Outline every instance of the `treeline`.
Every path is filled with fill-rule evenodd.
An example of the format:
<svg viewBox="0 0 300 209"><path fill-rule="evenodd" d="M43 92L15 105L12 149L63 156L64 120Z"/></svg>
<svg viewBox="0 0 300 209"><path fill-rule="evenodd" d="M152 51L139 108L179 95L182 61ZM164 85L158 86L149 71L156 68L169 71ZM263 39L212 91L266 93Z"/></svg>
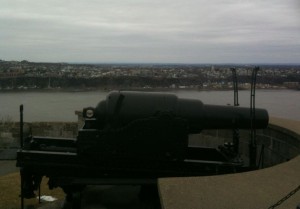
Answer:
<svg viewBox="0 0 300 209"><path fill-rule="evenodd" d="M166 88L173 87L186 86L196 88L201 88L204 83L219 83L226 84L233 81L231 76L224 78L208 78L204 76L199 75L199 77L189 78L178 78L156 77L125 76L111 77L87 78L63 77L26 77L4 78L0 78L0 89L9 89L32 88L38 89L53 88L101 88L105 89L114 88L143 88L147 87L152 88ZM291 76L282 77L268 76L257 76L257 83L275 85L281 85L285 82L300 82L300 75L295 75ZM238 76L238 83L251 83L251 76Z"/></svg>
<svg viewBox="0 0 300 209"><path fill-rule="evenodd" d="M29 77L7 78L0 78L0 87L3 89L9 88L12 89L17 89L23 87L42 89L49 88L112 88L116 87L123 88L148 87L169 87L173 85L178 86L202 86L205 78L180 78L158 78L131 76L122 76L118 77L111 77L89 78L82 78L52 77L48 78L42 77Z"/></svg>
<svg viewBox="0 0 300 209"><path fill-rule="evenodd" d="M277 85L281 85L285 82L299 82L300 84L300 75L295 74L293 75L287 75L286 77L274 76L269 75L257 76L257 83L264 84ZM237 77L239 83L250 83L252 78L250 77L252 76L241 75ZM222 81L228 82L232 82L232 77L227 77L227 78ZM219 78L214 81L218 82Z"/></svg>

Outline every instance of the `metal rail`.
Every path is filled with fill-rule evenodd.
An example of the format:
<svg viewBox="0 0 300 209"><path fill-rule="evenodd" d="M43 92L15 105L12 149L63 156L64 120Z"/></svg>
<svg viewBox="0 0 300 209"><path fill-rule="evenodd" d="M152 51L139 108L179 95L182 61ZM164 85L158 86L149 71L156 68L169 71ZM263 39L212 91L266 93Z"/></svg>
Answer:
<svg viewBox="0 0 300 209"><path fill-rule="evenodd" d="M238 83L236 70L235 68L231 68L232 74L233 83L234 97L234 106L239 106L238 95ZM239 128L238 130L237 128L232 130L233 134L233 140L232 138L234 152L237 154L239 153L239 139L240 141ZM237 120L236 123L238 122Z"/></svg>
<svg viewBox="0 0 300 209"><path fill-rule="evenodd" d="M254 67L254 69L252 71L251 87L250 106L251 127L251 129L250 135L251 135L249 146L249 166L253 168L254 170L257 166L257 162L256 164L257 158L257 147L256 136L256 132L255 117L256 119L255 112L255 97L256 79L257 73L259 69L259 67Z"/></svg>

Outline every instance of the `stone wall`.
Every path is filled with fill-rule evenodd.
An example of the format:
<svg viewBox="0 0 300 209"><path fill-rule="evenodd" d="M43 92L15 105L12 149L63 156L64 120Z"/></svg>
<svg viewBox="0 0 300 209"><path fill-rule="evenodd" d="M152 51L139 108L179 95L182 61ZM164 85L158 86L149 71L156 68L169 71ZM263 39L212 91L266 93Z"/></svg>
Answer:
<svg viewBox="0 0 300 209"><path fill-rule="evenodd" d="M300 154L300 136L296 133L282 127L273 124L269 124L268 128L263 130L257 130L257 138L256 136L257 144L257 160L263 159L263 167L267 167L287 161L295 157ZM200 134L191 135L189 141L189 145L202 146L210 146L208 147L218 148L218 146L222 145L226 142L232 142L232 130L205 130ZM248 160L249 152L250 130L240 130L240 141L239 152L247 164Z"/></svg>
<svg viewBox="0 0 300 209"><path fill-rule="evenodd" d="M78 124L74 122L66 122L62 123L54 122L38 122L40 123L35 123L27 124L28 127L28 125L31 127L32 131L32 135L37 136L42 136L57 137L70 138L74 138L77 136L78 128Z"/></svg>
<svg viewBox="0 0 300 209"><path fill-rule="evenodd" d="M258 143L261 148L263 144L264 146L264 157L267 164L272 165L287 161L295 157L300 154L300 135L287 129L280 127L276 125L270 124L268 129L264 130L262 134L258 135Z"/></svg>
<svg viewBox="0 0 300 209"><path fill-rule="evenodd" d="M64 138L75 138L77 135L78 127L78 123L74 122L35 122L31 123L25 123L23 128L24 132L24 136L31 134L35 136L61 137ZM0 123L0 159L15 159L16 155L16 152L20 145L20 122L12 122L10 123Z"/></svg>
<svg viewBox="0 0 300 209"><path fill-rule="evenodd" d="M264 130L257 130L257 142L258 146L257 153L257 158L264 157L264 166L266 167L286 161L300 154L300 135L282 127L270 124L268 128ZM32 131L32 135L37 136L59 137L68 138L76 138L77 135L78 127L82 125L82 120L81 123L71 122L46 122L24 123L24 137ZM14 123L0 123L0 159L15 158L15 152L18 148L20 143L19 140L20 137L19 132L20 126L18 122ZM189 141L190 146L191 145L215 147L216 149L219 145L223 145L226 142L232 142L232 130L205 130L200 134L191 135ZM240 147L239 151L243 157L247 159L249 148L250 132L247 130L240 130Z"/></svg>

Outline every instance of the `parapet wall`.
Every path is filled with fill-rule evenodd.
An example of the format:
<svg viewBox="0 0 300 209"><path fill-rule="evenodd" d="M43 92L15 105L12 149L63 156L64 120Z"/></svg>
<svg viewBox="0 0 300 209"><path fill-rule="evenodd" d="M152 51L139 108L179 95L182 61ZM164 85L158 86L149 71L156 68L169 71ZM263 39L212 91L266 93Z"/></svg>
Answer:
<svg viewBox="0 0 300 209"><path fill-rule="evenodd" d="M31 134L35 136L61 137L66 138L75 138L77 135L78 123L74 122L35 122L31 123L24 123L24 136ZM12 122L10 123L0 123L0 160L9 159L16 159L16 152L20 145L20 122Z"/></svg>
<svg viewBox="0 0 300 209"><path fill-rule="evenodd" d="M78 128L78 124L75 122L34 122L30 123L24 123L24 134L30 134L32 131L32 135L39 136L60 137L71 138L76 137ZM7 143L10 143L17 140L18 142L20 135L20 125L19 121L14 123L4 123L0 124L0 146Z"/></svg>
<svg viewBox="0 0 300 209"><path fill-rule="evenodd" d="M300 135L297 131L300 127L297 122L283 119L271 118L270 123L268 128L264 130L257 130L257 145L258 143L257 156L258 160L263 153L264 162L264 167L268 167L286 161L300 154ZM32 123L24 123L24 135L29 134L32 130L32 135L37 136L59 137L68 138L74 138L77 136L78 126L82 123L70 122L36 122ZM232 130L204 130L201 134L191 135L190 138L190 144L203 146L216 147L232 140ZM8 148L16 150L19 146L19 129L20 125L17 121L16 123L0 123L0 159L7 158L13 158L10 154L3 156L4 151L6 153ZM239 151L243 157L248 156L249 149L250 131L240 130L240 147ZM8 152L13 154L15 157L15 152Z"/></svg>
<svg viewBox="0 0 300 209"><path fill-rule="evenodd" d="M300 135L297 133L291 130L286 127L282 127L271 123L267 129L258 134L257 138L258 144L258 148L261 149L264 147L264 156L266 167L270 166L287 161L295 157L300 154Z"/></svg>
<svg viewBox="0 0 300 209"><path fill-rule="evenodd" d="M283 119L275 118L271 118L270 123L267 129L261 130L257 130L257 159L263 159L263 167L269 167L289 160L295 157L300 154L300 134L298 130L300 126L294 125L300 122ZM232 142L232 130L205 130L200 134L190 136L190 144L193 145L202 146L217 147L227 142ZM240 139L239 152L247 164L249 153L250 130L239 130Z"/></svg>

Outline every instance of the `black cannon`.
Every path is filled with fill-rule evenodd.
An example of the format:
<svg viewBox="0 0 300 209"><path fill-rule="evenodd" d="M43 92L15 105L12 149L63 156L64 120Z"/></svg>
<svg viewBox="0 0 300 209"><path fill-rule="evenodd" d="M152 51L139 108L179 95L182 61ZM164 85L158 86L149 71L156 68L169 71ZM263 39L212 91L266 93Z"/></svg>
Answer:
<svg viewBox="0 0 300 209"><path fill-rule="evenodd" d="M131 92L112 92L107 96L106 100L100 102L96 108L88 108L84 109L83 114L86 119L84 128L79 131L77 141L78 154L83 157L87 156L94 157L99 157L98 160L103 160L116 159L123 161L136 158L142 159L150 161L157 160L163 161L185 159L188 151L188 134L200 133L204 129L249 129L251 126L251 120L249 108L240 108L228 106L204 105L201 101L192 99L181 99L172 94ZM256 109L255 128L265 128L268 123L268 114L266 110L260 109Z"/></svg>
<svg viewBox="0 0 300 209"><path fill-rule="evenodd" d="M198 100L192 99L182 99L172 94L116 91L110 93L105 100L100 102L95 108L91 107L83 109L83 116L85 120L84 126L78 132L77 139L66 139L29 136L31 137L24 139L24 146L17 152L17 166L21 167L21 176L23 180L24 197L31 197L35 188L42 176L49 176L49 188L60 186L69 194L82 189L84 185L93 184L153 184L159 177L176 176L209 175L223 173L237 172L243 165L233 157L215 148L189 146L188 141L189 134L199 133L203 130L208 129L262 129L268 126L268 112L263 109L255 109L255 119L251 117L249 108L227 106L207 105Z"/></svg>

